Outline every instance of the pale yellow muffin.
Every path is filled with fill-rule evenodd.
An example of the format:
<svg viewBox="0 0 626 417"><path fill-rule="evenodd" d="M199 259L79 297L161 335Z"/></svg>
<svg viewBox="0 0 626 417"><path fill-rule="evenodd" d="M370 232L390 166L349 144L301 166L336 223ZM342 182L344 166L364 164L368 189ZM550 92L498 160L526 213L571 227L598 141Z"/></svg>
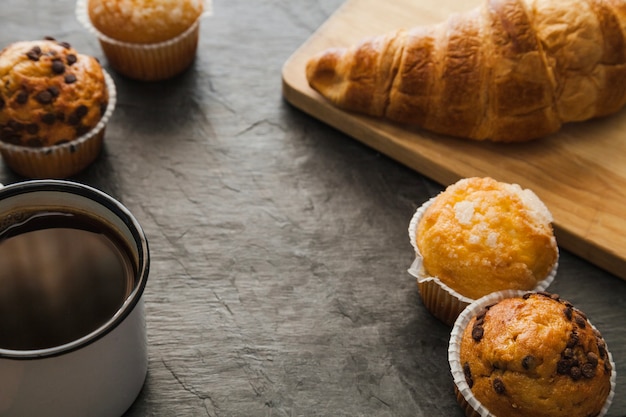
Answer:
<svg viewBox="0 0 626 417"><path fill-rule="evenodd" d="M95 58L79 53L67 43L47 40L15 42L0 51L0 141L21 146L38 147L50 146L69 142L90 131L101 119L107 107L109 98L104 76L101 66Z"/></svg>
<svg viewBox="0 0 626 417"><path fill-rule="evenodd" d="M531 290L551 273L558 259L558 250L552 226L552 217L548 209L534 193L517 185L500 182L488 177L484 178L475 177L463 179L452 185L434 199L417 224L415 245L421 254L424 272L428 275L437 278L450 288L465 297L475 299L492 292L507 289Z"/></svg>
<svg viewBox="0 0 626 417"><path fill-rule="evenodd" d="M199 18L203 11L203 0L88 0L87 8L89 17L94 27L103 34L113 39L124 42L146 44L162 42L172 39L189 29Z"/></svg>
<svg viewBox="0 0 626 417"><path fill-rule="evenodd" d="M490 306L480 309L463 330L459 353L459 364L462 368L465 380L476 400L489 411L490 415L500 417L579 417L598 416L612 391L611 381L612 365L605 341L600 333L589 322L584 314L567 301L560 299L558 295L546 293L528 293L524 295L505 298Z"/></svg>

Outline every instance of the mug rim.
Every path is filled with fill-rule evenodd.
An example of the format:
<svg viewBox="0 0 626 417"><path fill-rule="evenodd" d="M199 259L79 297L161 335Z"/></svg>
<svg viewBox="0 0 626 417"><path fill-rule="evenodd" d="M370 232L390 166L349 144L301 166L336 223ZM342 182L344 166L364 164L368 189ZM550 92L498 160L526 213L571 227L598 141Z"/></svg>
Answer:
<svg viewBox="0 0 626 417"><path fill-rule="evenodd" d="M135 286L118 309L107 321L87 334L69 342L59 345L40 349L22 350L4 349L0 347L0 358L6 358L22 360L30 360L63 355L78 350L91 344L102 338L120 325L134 310L141 299L147 283L150 263L148 241L142 227L132 213L121 202L104 192L88 185L69 180L47 179L43 180L28 180L16 183L0 186L0 200L24 194L43 191L73 194L93 201L102 206L122 221L132 236L138 253L137 277Z"/></svg>

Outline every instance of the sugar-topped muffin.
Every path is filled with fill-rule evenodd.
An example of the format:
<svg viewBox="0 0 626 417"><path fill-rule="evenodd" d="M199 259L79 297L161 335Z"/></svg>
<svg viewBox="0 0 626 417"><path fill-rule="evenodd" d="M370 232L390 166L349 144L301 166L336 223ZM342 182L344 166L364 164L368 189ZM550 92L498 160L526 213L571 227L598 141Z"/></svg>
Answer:
<svg viewBox="0 0 626 417"><path fill-rule="evenodd" d="M460 330L459 364L462 368L462 374L475 400L488 409L490 415L500 417L580 417L597 416L603 408L612 390L611 381L612 365L605 341L599 331L591 325L584 313L556 294L542 293L528 293L522 296L506 297L492 304L477 308L463 329L454 328L453 337L457 337L456 330Z"/></svg>
<svg viewBox="0 0 626 417"><path fill-rule="evenodd" d="M535 193L518 185L501 182L489 177L474 177L462 179L448 187L417 210L410 224L409 234L416 253L416 259L409 272L416 277L422 298L426 306L436 317L451 325L462 310L472 301L492 292L507 289L532 290L545 290L555 276L558 259L558 249L552 226L552 214Z"/></svg>
<svg viewBox="0 0 626 417"><path fill-rule="evenodd" d="M518 185L499 182L491 178L474 178L462 179L449 187L434 200L417 226L417 245L421 253L425 270L461 294L474 299L491 292L506 289L530 290L549 274L558 256L556 241L553 233L551 214L535 193Z"/></svg>

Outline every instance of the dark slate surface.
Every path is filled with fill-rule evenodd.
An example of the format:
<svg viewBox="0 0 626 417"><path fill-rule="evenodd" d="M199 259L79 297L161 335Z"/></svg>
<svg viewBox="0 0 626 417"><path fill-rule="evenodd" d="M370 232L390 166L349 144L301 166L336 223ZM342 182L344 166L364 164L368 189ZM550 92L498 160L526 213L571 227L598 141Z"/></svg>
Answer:
<svg viewBox="0 0 626 417"><path fill-rule="evenodd" d="M213 16L203 22L197 60L189 71L172 81L148 84L131 81L113 73L119 93L119 104L108 127L104 152L94 165L74 179L102 189L125 203L141 222L150 240L153 267L145 296L149 345L149 372L145 387L126 416L429 416L463 416L454 399L446 357L449 329L425 312L412 278L405 272L414 257L405 231L414 209L443 187L290 107L281 97L281 68L286 59L340 6L341 0L228 0L215 3ZM562 252L560 271L552 289L581 308L604 335L617 363L618 387L609 417L626 416L626 283L567 252ZM0 44L52 35L106 62L98 44L75 20L73 0L5 0L0 9ZM11 183L21 179L0 164L0 182Z"/></svg>

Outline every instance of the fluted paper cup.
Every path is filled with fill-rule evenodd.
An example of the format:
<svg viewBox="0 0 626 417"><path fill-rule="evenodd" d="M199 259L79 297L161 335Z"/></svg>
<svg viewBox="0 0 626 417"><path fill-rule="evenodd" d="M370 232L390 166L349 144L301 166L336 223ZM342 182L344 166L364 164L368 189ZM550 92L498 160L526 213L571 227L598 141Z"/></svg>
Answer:
<svg viewBox="0 0 626 417"><path fill-rule="evenodd" d="M409 274L416 278L419 292L425 307L430 313L448 326L452 326L458 316L474 299L465 296L456 291L444 283L437 277L428 274L423 265L423 258L416 242L416 234L417 226L428 207L432 204L436 197L432 197L416 210L409 224L408 232L410 241L415 253L415 258L408 270ZM553 281L556 275L558 267L558 257L551 271L545 278L538 282L536 286L528 291L545 291Z"/></svg>
<svg viewBox="0 0 626 417"><path fill-rule="evenodd" d="M105 113L95 127L80 137L66 143L42 147L31 147L12 144L0 141L0 152L7 166L17 173L27 178L40 179L62 179L70 177L80 172L93 162L99 154L102 147L106 126L115 109L117 96L114 82L110 75L103 70L105 80L109 97Z"/></svg>
<svg viewBox="0 0 626 417"><path fill-rule="evenodd" d="M492 293L470 303L460 314L456 320L452 329L448 349L448 357L450 369L453 379L456 398L459 405L464 411L467 417L507 417L505 416L497 416L491 413L474 395L465 378L465 374L463 370L463 366L460 360L460 347L464 331L471 319L482 311L486 307L494 304L506 298L517 297L533 291L506 290ZM608 411L612 403L615 392L616 380L616 369L612 355L607 346L606 351L612 368L610 380L611 389L601 411L596 417L603 417ZM597 329L590 323L593 329Z"/></svg>
<svg viewBox="0 0 626 417"><path fill-rule="evenodd" d="M184 32L174 38L162 42L146 44L125 42L118 41L98 31L92 24L88 14L87 5L87 0L78 0L76 7L76 17L85 28L97 37L104 53L110 65L116 72L133 79L143 81L158 81L171 78L181 73L189 67L195 58L199 37L200 20L210 14L210 1L205 1L205 12Z"/></svg>

